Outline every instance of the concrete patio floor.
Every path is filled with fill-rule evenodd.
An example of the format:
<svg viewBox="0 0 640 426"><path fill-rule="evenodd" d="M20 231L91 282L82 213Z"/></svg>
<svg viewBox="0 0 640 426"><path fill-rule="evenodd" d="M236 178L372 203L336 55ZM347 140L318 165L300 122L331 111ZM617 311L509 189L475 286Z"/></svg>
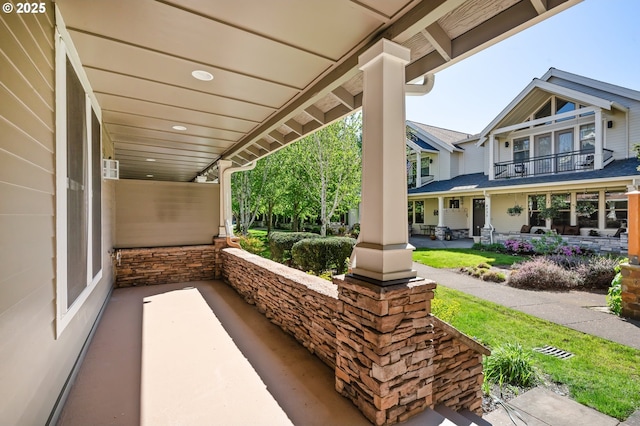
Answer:
<svg viewBox="0 0 640 426"><path fill-rule="evenodd" d="M246 358L258 375L242 375L235 364L217 372L232 388L218 395L221 400L218 407L200 406L211 421L204 424L246 425L247 415L252 419L251 425L283 424L277 421L281 413L266 416L251 401L268 399L270 394L293 424L316 425L340 424L363 425L370 424L352 403L334 391L334 374L332 370L245 302L235 291L220 281L207 281L115 289L99 325L58 422L58 426L103 425L133 426L141 424L141 400L149 400L149 394L169 393L161 386L175 384L169 371L178 369L185 375L185 367L196 375L206 376L210 366L227 357ZM162 376L148 383L147 389L141 389L142 371L149 368L141 360L149 358L143 353L143 321L155 321L147 314L143 320L145 298L163 296L186 287L195 287L211 309L239 351L222 351L216 354L206 363L176 357L173 351L153 351L154 364L166 367L166 375L158 368L148 370ZM239 407L232 404L239 392L247 403ZM247 380L265 383L267 390L259 383L251 387ZM203 393L194 389L193 399L200 397ZM167 328L166 318L159 326ZM150 324L144 324L145 331ZM182 423L192 425L202 423Z"/></svg>

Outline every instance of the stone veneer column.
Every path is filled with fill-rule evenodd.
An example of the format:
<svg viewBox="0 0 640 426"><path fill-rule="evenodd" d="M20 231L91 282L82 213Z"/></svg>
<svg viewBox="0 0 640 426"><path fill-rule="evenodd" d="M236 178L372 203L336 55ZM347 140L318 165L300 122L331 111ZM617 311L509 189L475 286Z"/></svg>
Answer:
<svg viewBox="0 0 640 426"><path fill-rule="evenodd" d="M434 356L432 341L434 334L430 307L436 285L433 281L417 278L402 284L383 287L365 282L350 276L333 278L338 287L338 297L336 327L337 350L336 355L336 390L353 402L371 422L377 425L389 425L401 422L433 405L432 396L432 385L434 378L434 368L432 360Z"/></svg>
<svg viewBox="0 0 640 426"><path fill-rule="evenodd" d="M622 283L622 308L621 315L625 317L640 320L640 219L640 191L632 191L627 193L628 201L628 252L629 264L621 265Z"/></svg>

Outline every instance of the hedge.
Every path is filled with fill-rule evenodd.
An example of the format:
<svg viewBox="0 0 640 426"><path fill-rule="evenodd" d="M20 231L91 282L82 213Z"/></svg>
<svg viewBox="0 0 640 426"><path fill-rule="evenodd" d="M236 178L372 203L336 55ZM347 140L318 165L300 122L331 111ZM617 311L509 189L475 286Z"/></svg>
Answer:
<svg viewBox="0 0 640 426"><path fill-rule="evenodd" d="M338 274L343 274L346 270L346 259L350 256L357 240L346 237L327 237L329 238L311 239L305 239L298 242L293 245L291 252L293 263L301 269L307 271L312 271L317 274L319 274L325 271L335 269Z"/></svg>
<svg viewBox="0 0 640 426"><path fill-rule="evenodd" d="M291 258L291 250L294 244L302 240L306 239L321 238L320 235L306 232L272 232L269 236L269 244L272 260L282 263Z"/></svg>

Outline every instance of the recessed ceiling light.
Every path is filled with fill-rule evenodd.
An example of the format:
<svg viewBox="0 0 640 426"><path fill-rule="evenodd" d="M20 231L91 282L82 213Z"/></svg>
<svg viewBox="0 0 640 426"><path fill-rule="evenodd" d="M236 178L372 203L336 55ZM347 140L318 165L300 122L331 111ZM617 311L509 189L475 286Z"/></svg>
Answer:
<svg viewBox="0 0 640 426"><path fill-rule="evenodd" d="M191 73L194 78L195 78L202 81L210 81L214 78L212 74L206 71L200 70L195 70Z"/></svg>
<svg viewBox="0 0 640 426"><path fill-rule="evenodd" d="M171 127L175 130L183 131L187 130L187 127L180 125L175 125Z"/></svg>
<svg viewBox="0 0 640 426"><path fill-rule="evenodd" d="M150 162L154 162L157 160L152 158L147 158L146 161Z"/></svg>
<svg viewBox="0 0 640 426"><path fill-rule="evenodd" d="M153 176L155 175L149 174L147 175L146 176L146 177L151 178L155 177Z"/></svg>

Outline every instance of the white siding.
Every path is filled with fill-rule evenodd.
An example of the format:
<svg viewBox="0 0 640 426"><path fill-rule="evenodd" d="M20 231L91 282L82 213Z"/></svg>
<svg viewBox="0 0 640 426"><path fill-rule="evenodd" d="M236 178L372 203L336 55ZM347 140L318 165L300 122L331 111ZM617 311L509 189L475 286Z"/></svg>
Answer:
<svg viewBox="0 0 640 426"><path fill-rule="evenodd" d="M45 425L112 284L111 261L106 251L112 246L111 229L113 222L113 185L105 183L103 192L104 256L103 279L59 338L56 340L55 210L54 51L53 4L46 2L47 14L0 14L0 165L0 271L0 396L0 420L7 425Z"/></svg>
<svg viewBox="0 0 640 426"><path fill-rule="evenodd" d="M485 146L476 146L477 140L463 144L459 144L464 150L460 158L460 164L458 174L460 175L478 173L484 172L484 161L478 161L478 159L484 159Z"/></svg>

